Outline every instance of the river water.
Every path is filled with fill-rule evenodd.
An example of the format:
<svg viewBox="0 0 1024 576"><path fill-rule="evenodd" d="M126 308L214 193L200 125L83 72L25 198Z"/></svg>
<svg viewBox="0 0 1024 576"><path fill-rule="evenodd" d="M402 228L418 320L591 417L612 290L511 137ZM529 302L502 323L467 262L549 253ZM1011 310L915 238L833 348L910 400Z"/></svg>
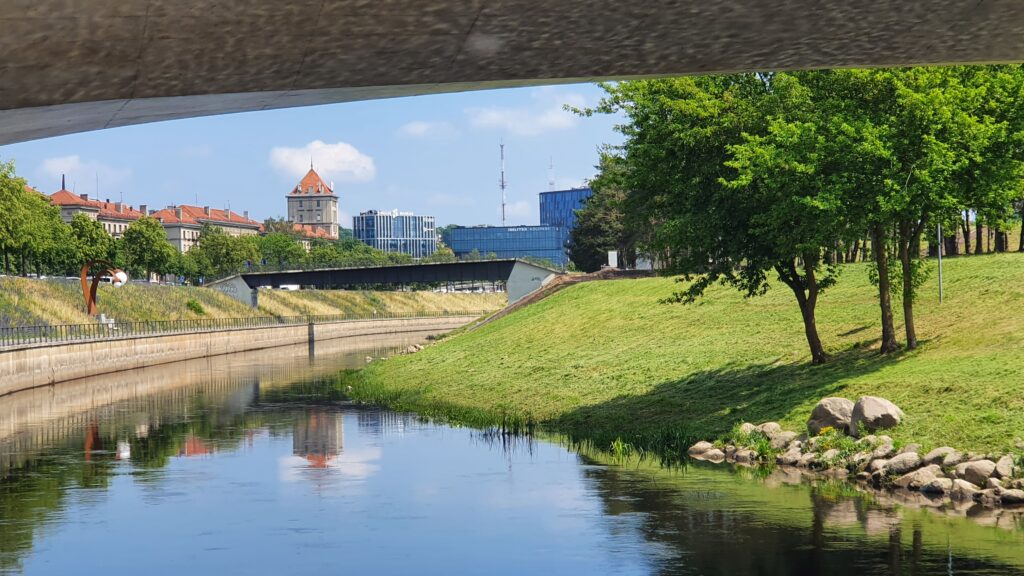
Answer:
<svg viewBox="0 0 1024 576"><path fill-rule="evenodd" d="M842 484L810 483L779 472L763 473L700 465L668 470L650 462L615 463L603 455L574 452L560 444L422 422L416 416L348 403L326 386L339 368L355 368L408 342L384 341L319 346L312 360L304 347L220 357L63 384L0 398L0 574L703 574L728 575L823 574L1024 574L1024 535L1014 515L952 509L939 513L868 498Z"/></svg>

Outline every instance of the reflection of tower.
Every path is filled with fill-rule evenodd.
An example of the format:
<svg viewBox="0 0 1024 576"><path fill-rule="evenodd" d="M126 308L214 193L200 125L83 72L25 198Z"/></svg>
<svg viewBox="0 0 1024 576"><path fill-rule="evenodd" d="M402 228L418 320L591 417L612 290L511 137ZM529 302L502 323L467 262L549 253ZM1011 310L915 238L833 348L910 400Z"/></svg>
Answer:
<svg viewBox="0 0 1024 576"><path fill-rule="evenodd" d="M312 411L297 419L294 426L293 439L293 454L306 458L314 468L326 468L329 461L342 453L344 441L342 414L338 412Z"/></svg>

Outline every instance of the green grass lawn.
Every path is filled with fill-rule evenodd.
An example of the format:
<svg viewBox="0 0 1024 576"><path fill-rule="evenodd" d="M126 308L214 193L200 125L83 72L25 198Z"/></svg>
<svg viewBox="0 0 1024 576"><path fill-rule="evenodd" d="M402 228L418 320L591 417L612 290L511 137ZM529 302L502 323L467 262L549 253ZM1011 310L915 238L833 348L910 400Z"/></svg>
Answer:
<svg viewBox="0 0 1024 576"><path fill-rule="evenodd" d="M893 431L894 438L930 447L947 444L967 450L1007 450L1024 431L1024 255L1002 254L945 260L945 301L939 305L935 269L916 306L919 351L882 357L875 352L879 330L877 299L863 264L845 266L837 285L823 296L818 306L818 330L833 359L825 366L810 366L798 308L790 291L777 283L766 296L749 299L726 287L711 290L701 302L690 306L658 303L680 286L669 278L593 282L576 285L472 332L461 333L414 355L396 357L342 377L357 398L476 425L529 420L555 432L607 446L617 438L644 449L679 450L696 438L716 438L739 422L777 420L790 429L803 430L810 409L821 397L875 395L891 399L908 414L903 425Z"/></svg>

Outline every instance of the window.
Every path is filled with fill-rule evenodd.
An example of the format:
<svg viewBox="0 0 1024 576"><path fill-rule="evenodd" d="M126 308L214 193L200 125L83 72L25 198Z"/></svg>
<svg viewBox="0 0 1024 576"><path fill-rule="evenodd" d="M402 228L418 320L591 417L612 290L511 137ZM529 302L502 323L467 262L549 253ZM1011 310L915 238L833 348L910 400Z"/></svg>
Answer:
<svg viewBox="0 0 1024 576"><path fill-rule="evenodd" d="M301 200L299 200L298 204L299 208L302 208L303 206L303 201Z"/></svg>
<svg viewBox="0 0 1024 576"><path fill-rule="evenodd" d="M301 214L299 214L298 219L300 223L303 222L303 215Z"/></svg>
<svg viewBox="0 0 1024 576"><path fill-rule="evenodd" d="M319 208L320 208L321 204L321 202L322 201L318 200L316 202L316 207Z"/></svg>

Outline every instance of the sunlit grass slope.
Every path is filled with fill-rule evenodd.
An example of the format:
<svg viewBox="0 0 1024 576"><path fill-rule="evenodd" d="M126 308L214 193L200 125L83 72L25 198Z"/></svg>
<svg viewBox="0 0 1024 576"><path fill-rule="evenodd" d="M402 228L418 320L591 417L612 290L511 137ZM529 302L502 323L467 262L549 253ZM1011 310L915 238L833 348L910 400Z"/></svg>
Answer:
<svg viewBox="0 0 1024 576"><path fill-rule="evenodd" d="M406 314L445 311L490 311L502 307L505 302L505 294L443 294L426 292L312 291L294 291L264 290L260 292L260 307L256 310L215 290L206 288L131 283L119 288L101 284L98 293L99 310L117 321L168 320L207 318L237 318L257 316L291 316L313 314L372 314L373 309L383 313ZM47 324L87 323L92 321L85 313L80 284L75 280L50 279L42 280L3 276L0 280L0 326ZM201 313L189 305L190 300L198 304Z"/></svg>
<svg viewBox="0 0 1024 576"><path fill-rule="evenodd" d="M658 303L680 286L668 278L593 282L576 285L474 331L462 333L417 354L393 358L343 378L359 398L475 423L530 419L554 430L604 443L619 438L640 447L677 450L694 438L714 438L741 421L777 420L800 431L816 400L838 394L853 399L866 394L888 397L906 410L907 418L893 436L908 441L978 450L1009 448L1024 429L1024 255L1006 254L945 260L945 301L939 305L935 270L916 307L920 350L882 358L874 351L879 330L877 301L863 264L845 266L838 284L819 301L818 320L821 336L834 359L826 366L810 366L798 310L790 291L775 285L766 296L746 300L730 288L713 288L700 303L688 306Z"/></svg>

